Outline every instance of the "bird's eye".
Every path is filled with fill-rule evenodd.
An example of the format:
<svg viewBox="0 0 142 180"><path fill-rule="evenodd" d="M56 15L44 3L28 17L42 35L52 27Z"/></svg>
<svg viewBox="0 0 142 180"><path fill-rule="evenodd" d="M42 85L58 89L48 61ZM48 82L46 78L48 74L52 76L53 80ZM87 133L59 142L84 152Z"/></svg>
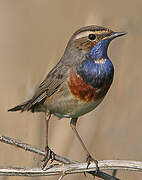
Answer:
<svg viewBox="0 0 142 180"><path fill-rule="evenodd" d="M89 34L88 37L90 40L95 40L96 39L96 35L94 34Z"/></svg>

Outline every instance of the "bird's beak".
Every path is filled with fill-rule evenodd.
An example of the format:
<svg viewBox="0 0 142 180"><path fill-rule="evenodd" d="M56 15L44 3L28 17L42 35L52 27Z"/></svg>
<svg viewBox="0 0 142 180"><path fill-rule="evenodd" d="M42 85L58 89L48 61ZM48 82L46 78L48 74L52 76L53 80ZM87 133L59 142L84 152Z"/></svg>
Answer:
<svg viewBox="0 0 142 180"><path fill-rule="evenodd" d="M111 39L113 39L117 37L122 36L127 34L127 32L114 32L108 37Z"/></svg>

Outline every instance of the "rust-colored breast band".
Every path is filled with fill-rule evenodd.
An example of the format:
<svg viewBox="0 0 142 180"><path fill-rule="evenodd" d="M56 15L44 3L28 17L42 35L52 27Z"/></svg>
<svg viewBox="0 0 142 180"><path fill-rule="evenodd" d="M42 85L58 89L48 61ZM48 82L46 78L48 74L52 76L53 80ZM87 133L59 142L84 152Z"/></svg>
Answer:
<svg viewBox="0 0 142 180"><path fill-rule="evenodd" d="M80 76L76 74L71 71L70 74L68 82L68 86L70 90L71 94L77 98L78 98L83 101L89 102L91 101L95 101L101 98L103 98L106 94L110 86L110 83L109 86L103 85L105 86L99 89L97 89L88 84L86 84Z"/></svg>
<svg viewBox="0 0 142 180"><path fill-rule="evenodd" d="M96 98L96 89L91 86L92 85L87 85L80 76L75 74L71 72L70 75L68 83L68 86L72 94L73 95L81 100L89 102L89 101L97 99Z"/></svg>

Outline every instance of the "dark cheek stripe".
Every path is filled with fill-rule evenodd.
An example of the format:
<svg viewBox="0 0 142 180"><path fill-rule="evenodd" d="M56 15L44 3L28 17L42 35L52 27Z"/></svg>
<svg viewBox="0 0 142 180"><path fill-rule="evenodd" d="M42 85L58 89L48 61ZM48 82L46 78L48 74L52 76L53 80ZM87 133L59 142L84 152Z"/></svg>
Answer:
<svg viewBox="0 0 142 180"><path fill-rule="evenodd" d="M87 51L88 52L91 48L97 44L97 42L95 41L90 41L89 42L88 37L84 37L86 38L81 38L74 41L74 46L79 49L82 50Z"/></svg>
<svg viewBox="0 0 142 180"><path fill-rule="evenodd" d="M97 89L88 84L88 85L86 84L80 76L75 74L76 73L71 72L69 77L68 86L72 94L73 95L83 101L85 101L89 102L93 100L94 101L95 101L103 97L104 97L108 90L110 86L109 87L105 86L103 88L99 89Z"/></svg>

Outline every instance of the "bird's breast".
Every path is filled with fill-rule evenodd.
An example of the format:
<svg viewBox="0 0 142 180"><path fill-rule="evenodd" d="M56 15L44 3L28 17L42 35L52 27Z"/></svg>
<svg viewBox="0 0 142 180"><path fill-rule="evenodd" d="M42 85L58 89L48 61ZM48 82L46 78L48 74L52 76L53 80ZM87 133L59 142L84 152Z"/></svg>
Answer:
<svg viewBox="0 0 142 180"><path fill-rule="evenodd" d="M68 86L72 95L81 100L86 102L95 101L105 96L112 82L113 78L113 66L112 64L112 68L107 66L109 65L104 63L107 63L102 61L102 59L100 63L89 62L91 61L89 61L83 62L81 66L79 66L76 73L72 71L70 71L68 83ZM111 67L111 62L110 65Z"/></svg>

